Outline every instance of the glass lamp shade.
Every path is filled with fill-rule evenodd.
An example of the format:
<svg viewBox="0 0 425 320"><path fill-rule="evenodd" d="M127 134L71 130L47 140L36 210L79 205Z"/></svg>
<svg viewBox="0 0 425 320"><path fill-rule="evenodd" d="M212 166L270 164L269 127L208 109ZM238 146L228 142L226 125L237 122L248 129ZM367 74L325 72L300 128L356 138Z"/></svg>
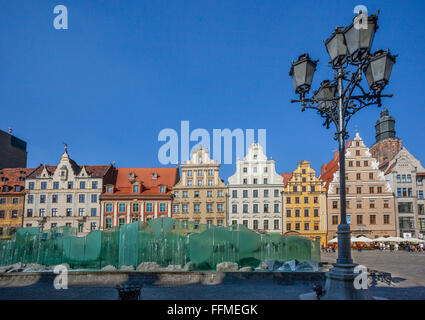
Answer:
<svg viewBox="0 0 425 320"><path fill-rule="evenodd" d="M377 23L378 18L375 14L367 17L367 22L359 21L363 18L361 13L355 17L353 23L344 30L344 36L346 45L352 61L358 61L364 58L365 55L370 51L375 33L378 28Z"/></svg>
<svg viewBox="0 0 425 320"><path fill-rule="evenodd" d="M326 99L330 99L335 97L336 90L336 86L331 84L329 80L324 80L326 81L322 81L320 88L314 94L314 98L317 102L320 109L325 109L329 108L333 105L333 101L326 101Z"/></svg>
<svg viewBox="0 0 425 320"><path fill-rule="evenodd" d="M331 62L333 66L340 65L345 61L347 53L347 47L345 43L344 34L344 27L337 27L329 39L325 40L326 49L331 58Z"/></svg>
<svg viewBox="0 0 425 320"><path fill-rule="evenodd" d="M369 64L365 67L364 72L370 88L374 90L380 91L384 89L389 80L391 74L392 68L396 61L396 56L392 56L388 51L378 50L380 51L375 52L371 58Z"/></svg>
<svg viewBox="0 0 425 320"><path fill-rule="evenodd" d="M297 61L293 62L289 74L292 78L294 86L296 93L303 94L309 92L311 85L314 73L316 69L317 61L311 60L308 54L304 54L299 57Z"/></svg>

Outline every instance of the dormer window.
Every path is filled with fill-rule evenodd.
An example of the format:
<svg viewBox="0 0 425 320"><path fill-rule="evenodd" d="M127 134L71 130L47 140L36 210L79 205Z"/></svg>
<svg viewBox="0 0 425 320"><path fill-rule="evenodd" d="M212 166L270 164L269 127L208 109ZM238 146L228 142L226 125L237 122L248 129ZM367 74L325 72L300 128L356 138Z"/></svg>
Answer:
<svg viewBox="0 0 425 320"><path fill-rule="evenodd" d="M129 176L130 179L134 179L135 176L134 173L130 173Z"/></svg>
<svg viewBox="0 0 425 320"><path fill-rule="evenodd" d="M160 188L160 193L165 193L166 189L166 187L164 186L160 186L159 190Z"/></svg>
<svg viewBox="0 0 425 320"><path fill-rule="evenodd" d="M107 186L106 189L108 193L113 193L113 186Z"/></svg>
<svg viewBox="0 0 425 320"><path fill-rule="evenodd" d="M152 179L155 180L156 180L158 175L156 174L158 173L152 173Z"/></svg>
<svg viewBox="0 0 425 320"><path fill-rule="evenodd" d="M7 180L7 178L6 177L2 177L1 180L2 182L3 180L3 182Z"/></svg>
<svg viewBox="0 0 425 320"><path fill-rule="evenodd" d="M133 185L133 191L134 193L138 193L140 189L139 190L139 185Z"/></svg>

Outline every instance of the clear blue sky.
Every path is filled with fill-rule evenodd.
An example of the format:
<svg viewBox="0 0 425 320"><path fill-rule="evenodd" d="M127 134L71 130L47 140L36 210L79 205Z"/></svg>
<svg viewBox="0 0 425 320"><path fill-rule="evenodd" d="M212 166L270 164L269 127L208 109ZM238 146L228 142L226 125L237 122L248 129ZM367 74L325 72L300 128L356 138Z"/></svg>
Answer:
<svg viewBox="0 0 425 320"><path fill-rule="evenodd" d="M399 55L386 93L394 92L394 98L385 100L384 104L396 119L397 134L409 150L425 163L424 87L425 65L425 3L421 1L255 1L247 0L201 1L119 0L99 1L76 0L52 1L0 0L0 129L14 128L14 134L28 142L28 165L34 167L41 163L56 164L63 150L62 141L68 142L71 156L80 164L107 164L115 160L118 166L158 166L157 153L162 143L157 141L158 132L165 127L179 130L181 120L189 120L191 129L204 128L212 134L213 128L267 129L267 153L275 159L278 172L291 172L302 159L311 161L315 170L331 159L336 143L333 139L334 131L321 127L322 119L313 112L301 112L299 105L288 103L294 96L292 83L288 73L291 61L305 51L320 62L313 82L316 88L322 79L329 78L328 57L323 42L332 32L335 26L346 26L352 21L354 5L365 4L371 14L380 8L379 29L375 36L374 49L387 48ZM374 142L374 125L379 116L380 109L372 107L355 116L349 128L352 138L355 125L369 146ZM69 16L69 30L54 30L53 25L53 7L59 4L67 5ZM234 165L223 165L221 177L226 179L235 169Z"/></svg>

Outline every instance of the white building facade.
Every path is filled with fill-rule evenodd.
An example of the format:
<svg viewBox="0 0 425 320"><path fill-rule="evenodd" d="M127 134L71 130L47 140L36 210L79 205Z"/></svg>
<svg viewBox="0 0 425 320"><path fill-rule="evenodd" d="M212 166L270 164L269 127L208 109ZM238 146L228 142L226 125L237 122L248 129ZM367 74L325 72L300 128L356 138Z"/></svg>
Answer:
<svg viewBox="0 0 425 320"><path fill-rule="evenodd" d="M282 215L283 193L284 186L282 176L276 173L274 160L268 160L261 147L258 143L254 143L249 148L247 154L243 160L238 160L236 164L236 172L228 180L229 199L228 208L228 224L242 224L250 229L267 233L282 233Z"/></svg>

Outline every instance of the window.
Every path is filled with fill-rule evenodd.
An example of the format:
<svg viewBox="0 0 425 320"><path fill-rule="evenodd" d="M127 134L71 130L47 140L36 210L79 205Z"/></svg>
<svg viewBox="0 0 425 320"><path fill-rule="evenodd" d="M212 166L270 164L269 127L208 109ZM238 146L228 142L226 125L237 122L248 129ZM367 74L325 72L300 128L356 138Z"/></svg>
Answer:
<svg viewBox="0 0 425 320"><path fill-rule="evenodd" d="M300 203L300 201L299 197L295 197L295 203L298 204Z"/></svg>
<svg viewBox="0 0 425 320"><path fill-rule="evenodd" d="M300 223L296 222L298 223L295 223L295 229L296 231L300 231Z"/></svg>
<svg viewBox="0 0 425 320"><path fill-rule="evenodd" d="M85 183L84 181L80 181L80 189L85 189L86 184Z"/></svg>
<svg viewBox="0 0 425 320"><path fill-rule="evenodd" d="M295 209L295 217L300 217L300 209Z"/></svg>
<svg viewBox="0 0 425 320"><path fill-rule="evenodd" d="M213 186L213 180L209 179L208 182L208 186Z"/></svg>
<svg viewBox="0 0 425 320"><path fill-rule="evenodd" d="M291 231L291 223L287 223L286 226L287 231Z"/></svg>
<svg viewBox="0 0 425 320"><path fill-rule="evenodd" d="M263 182L264 184L268 184L268 179L266 178L264 178Z"/></svg>
<svg viewBox="0 0 425 320"><path fill-rule="evenodd" d="M183 198L187 198L188 196L188 192L187 191L183 191L182 196Z"/></svg>
<svg viewBox="0 0 425 320"><path fill-rule="evenodd" d="M247 179L243 179L243 184L247 184Z"/></svg>
<svg viewBox="0 0 425 320"><path fill-rule="evenodd" d="M291 209L287 209L286 212L286 217L291 217Z"/></svg>
<svg viewBox="0 0 425 320"><path fill-rule="evenodd" d="M187 175L191 177L192 175L192 170L188 170L187 173Z"/></svg>
<svg viewBox="0 0 425 320"><path fill-rule="evenodd" d="M248 204L243 204L243 213L248 213Z"/></svg>
<svg viewBox="0 0 425 320"><path fill-rule="evenodd" d="M314 230L317 231L319 230L319 224L320 223L316 222L314 224Z"/></svg>
<svg viewBox="0 0 425 320"><path fill-rule="evenodd" d="M178 204L174 204L172 208L172 212L174 213L178 213L179 211L179 205Z"/></svg>
<svg viewBox="0 0 425 320"><path fill-rule="evenodd" d="M423 192L424 191L420 190L418 192L418 199L423 199Z"/></svg>
<svg viewBox="0 0 425 320"><path fill-rule="evenodd" d="M390 224L390 215L384 215L384 224Z"/></svg>
<svg viewBox="0 0 425 320"><path fill-rule="evenodd" d="M309 209L304 209L304 217L309 217Z"/></svg>
<svg viewBox="0 0 425 320"><path fill-rule="evenodd" d="M289 204L291 204L291 198L289 197L286 198L286 203Z"/></svg>
<svg viewBox="0 0 425 320"><path fill-rule="evenodd" d="M384 200L384 208L389 208L389 200Z"/></svg>
<svg viewBox="0 0 425 320"><path fill-rule="evenodd" d="M356 190L357 194L361 194L362 192L361 187L357 187Z"/></svg>
<svg viewBox="0 0 425 320"><path fill-rule="evenodd" d="M223 226L223 220L222 219L218 219L217 222L217 226Z"/></svg>
<svg viewBox="0 0 425 320"><path fill-rule="evenodd" d="M223 190L218 190L217 195L219 197L223 197Z"/></svg>
<svg viewBox="0 0 425 320"><path fill-rule="evenodd" d="M196 185L201 186L203 185L203 181L201 180L197 180L198 184Z"/></svg>
<svg viewBox="0 0 425 320"><path fill-rule="evenodd" d="M46 190L47 188L47 182L41 182L41 190Z"/></svg>
<svg viewBox="0 0 425 320"><path fill-rule="evenodd" d="M29 190L34 190L34 184L35 186L34 182L29 182L28 186L29 188Z"/></svg>
<svg viewBox="0 0 425 320"><path fill-rule="evenodd" d="M68 194L66 197L67 199L67 203L72 203L72 195Z"/></svg>
<svg viewBox="0 0 425 320"><path fill-rule="evenodd" d="M244 167L243 169L243 173L247 173L247 167Z"/></svg>
<svg viewBox="0 0 425 320"><path fill-rule="evenodd" d="M33 215L33 209L27 209L27 217L32 217Z"/></svg>
<svg viewBox="0 0 425 320"><path fill-rule="evenodd" d="M337 225L338 223L338 216L337 215L333 215L332 218L332 223L333 225Z"/></svg>
<svg viewBox="0 0 425 320"><path fill-rule="evenodd" d="M208 176L213 176L213 170L212 169L208 169Z"/></svg>
<svg viewBox="0 0 425 320"><path fill-rule="evenodd" d="M198 203L194 204L194 212L198 213L199 211L200 213L200 204L196 204Z"/></svg>
<svg viewBox="0 0 425 320"><path fill-rule="evenodd" d="M314 217L319 217L319 209L315 208L314 211Z"/></svg>
<svg viewBox="0 0 425 320"><path fill-rule="evenodd" d="M304 223L304 229L305 231L309 231L309 223Z"/></svg>
<svg viewBox="0 0 425 320"><path fill-rule="evenodd" d="M269 228L269 222L267 219L263 221L263 228L264 230L268 230Z"/></svg>
<svg viewBox="0 0 425 320"><path fill-rule="evenodd" d="M79 216L85 216L85 209L83 208L79 208L78 213Z"/></svg>
<svg viewBox="0 0 425 320"><path fill-rule="evenodd" d="M248 198L248 190L243 190L243 198Z"/></svg>
<svg viewBox="0 0 425 320"><path fill-rule="evenodd" d="M332 201L332 207L333 209L337 209L338 207L338 201Z"/></svg>
<svg viewBox="0 0 425 320"><path fill-rule="evenodd" d="M194 197L198 198L200 194L199 191L194 191Z"/></svg>
<svg viewBox="0 0 425 320"><path fill-rule="evenodd" d="M254 230L258 230L258 220L253 220L253 228Z"/></svg>
<svg viewBox="0 0 425 320"><path fill-rule="evenodd" d="M360 150L356 150L356 156L360 156Z"/></svg>
<svg viewBox="0 0 425 320"><path fill-rule="evenodd" d="M200 177L202 177L202 170L198 170L197 172L197 176Z"/></svg>
<svg viewBox="0 0 425 320"><path fill-rule="evenodd" d="M27 198L27 202L28 204L32 204L33 202L34 196L32 195L28 195ZM1 200L0 198L0 204L1 202L2 198Z"/></svg>
<svg viewBox="0 0 425 320"><path fill-rule="evenodd" d="M243 225L248 228L248 220L243 220Z"/></svg>
<svg viewBox="0 0 425 320"><path fill-rule="evenodd" d="M382 193L382 187L377 187L377 193Z"/></svg>
<svg viewBox="0 0 425 320"><path fill-rule="evenodd" d="M106 203L105 208L105 212L108 213L112 213L113 211L113 204L111 203Z"/></svg>
<svg viewBox="0 0 425 320"><path fill-rule="evenodd" d="M52 209L51 213L52 217L57 217L58 212L57 208L52 208Z"/></svg>
<svg viewBox="0 0 425 320"><path fill-rule="evenodd" d="M232 207L232 213L237 213L238 212L237 209L237 204L233 204Z"/></svg>
<svg viewBox="0 0 425 320"><path fill-rule="evenodd" d="M110 217L106 218L105 223L107 229L113 228L112 227L112 218L108 218Z"/></svg>
<svg viewBox="0 0 425 320"><path fill-rule="evenodd" d="M360 167L360 161L356 161L356 167Z"/></svg>
<svg viewBox="0 0 425 320"><path fill-rule="evenodd" d="M264 204L264 213L268 213L269 211L269 204Z"/></svg>
<svg viewBox="0 0 425 320"><path fill-rule="evenodd" d="M57 203L58 201L58 195L57 194L53 194L52 197L52 203Z"/></svg>
<svg viewBox="0 0 425 320"><path fill-rule="evenodd" d="M16 210L12 210L11 213L11 218L17 218L18 216L18 211Z"/></svg>
<svg viewBox="0 0 425 320"><path fill-rule="evenodd" d="M293 186L293 192L297 192L298 191L297 186Z"/></svg>
<svg viewBox="0 0 425 320"><path fill-rule="evenodd" d="M253 184L257 184L258 179L256 178L253 179Z"/></svg>
<svg viewBox="0 0 425 320"><path fill-rule="evenodd" d="M370 215L370 224L376 224L376 215Z"/></svg>
<svg viewBox="0 0 425 320"><path fill-rule="evenodd" d="M92 184L92 189L97 189L98 187L98 181L93 181Z"/></svg>
<svg viewBox="0 0 425 320"><path fill-rule="evenodd" d="M46 195L40 195L40 203L46 203Z"/></svg>
<svg viewBox="0 0 425 320"><path fill-rule="evenodd" d="M55 181L54 183L53 181L53 189L55 190L59 189L59 182Z"/></svg>
<svg viewBox="0 0 425 320"><path fill-rule="evenodd" d="M121 213L125 213L126 211L126 203L119 203L118 206L118 212Z"/></svg>
<svg viewBox="0 0 425 320"><path fill-rule="evenodd" d="M68 189L73 189L73 182L71 181L70 180L67 184Z"/></svg>
<svg viewBox="0 0 425 320"><path fill-rule="evenodd" d="M188 180L187 182L187 186L192 186L192 180Z"/></svg>
<svg viewBox="0 0 425 320"><path fill-rule="evenodd" d="M113 186L107 186L107 192L109 193L113 193Z"/></svg>
<svg viewBox="0 0 425 320"><path fill-rule="evenodd" d="M253 198L258 198L258 190L253 190Z"/></svg>
<svg viewBox="0 0 425 320"><path fill-rule="evenodd" d="M373 194L374 192L374 187L369 187L369 193Z"/></svg>
<svg viewBox="0 0 425 320"><path fill-rule="evenodd" d="M413 213L413 204L410 202L399 202L398 205L398 209L399 213Z"/></svg>
<svg viewBox="0 0 425 320"><path fill-rule="evenodd" d="M356 173L356 180L361 180L361 173Z"/></svg>
<svg viewBox="0 0 425 320"><path fill-rule="evenodd" d="M349 167L353 167L353 161L349 161Z"/></svg>
<svg viewBox="0 0 425 320"><path fill-rule="evenodd" d="M237 198L237 190L232 190L232 198Z"/></svg>
<svg viewBox="0 0 425 320"><path fill-rule="evenodd" d="M0 219L4 219L5 217L5 211L4 210L0 210Z"/></svg>
<svg viewBox="0 0 425 320"><path fill-rule="evenodd" d="M119 226L121 226L125 224L125 218L124 217L120 217L118 220L119 222Z"/></svg>
<svg viewBox="0 0 425 320"><path fill-rule="evenodd" d="M258 204L253 204L253 213L258 213Z"/></svg>
<svg viewBox="0 0 425 320"><path fill-rule="evenodd" d="M207 192L207 197L210 198L212 197L212 192L213 191L209 190Z"/></svg>
<svg viewBox="0 0 425 320"><path fill-rule="evenodd" d="M167 207L166 203L160 203L159 206L159 212L162 213L163 213L167 211Z"/></svg>
<svg viewBox="0 0 425 320"><path fill-rule="evenodd" d="M153 203L146 203L146 212L153 212Z"/></svg>
<svg viewBox="0 0 425 320"><path fill-rule="evenodd" d="M160 186L159 191L160 189L160 193L165 193L166 191L166 187L164 186Z"/></svg>
<svg viewBox="0 0 425 320"><path fill-rule="evenodd" d="M357 215L356 217L356 221L358 225L362 225L363 223L363 215Z"/></svg>
<svg viewBox="0 0 425 320"><path fill-rule="evenodd" d="M278 189L274 189L274 197L279 197L279 190Z"/></svg>
<svg viewBox="0 0 425 320"><path fill-rule="evenodd" d="M417 184L418 186L422 186L423 184L423 178L422 177L418 177L417 180Z"/></svg>
<svg viewBox="0 0 425 320"><path fill-rule="evenodd" d="M369 208L374 209L375 207L375 201L374 200L370 200L369 203Z"/></svg>
<svg viewBox="0 0 425 320"><path fill-rule="evenodd" d="M188 205L187 204L183 204L182 207L182 211L183 213L187 213L188 211Z"/></svg>
<svg viewBox="0 0 425 320"><path fill-rule="evenodd" d="M306 186L302 186L302 192L306 192L307 188L306 190ZM303 179L305 179L304 177Z"/></svg>
<svg viewBox="0 0 425 320"><path fill-rule="evenodd" d="M72 215L72 209L71 208L67 208L66 211L66 215L67 217L71 217Z"/></svg>
<svg viewBox="0 0 425 320"><path fill-rule="evenodd" d="M39 211L39 217L45 217L45 209L44 208L40 208Z"/></svg>
<svg viewBox="0 0 425 320"><path fill-rule="evenodd" d="M364 161L364 166L367 167L368 167L368 161Z"/></svg>
<svg viewBox="0 0 425 320"><path fill-rule="evenodd" d="M410 182L408 183L412 182L411 175L412 174L407 174L407 182Z"/></svg>
<svg viewBox="0 0 425 320"><path fill-rule="evenodd" d="M308 197L304 197L304 204L308 204L309 202L309 198Z"/></svg>
<svg viewBox="0 0 425 320"><path fill-rule="evenodd" d="M372 171L370 174L369 172L369 180L373 180L374 178Z"/></svg>
<svg viewBox="0 0 425 320"><path fill-rule="evenodd" d="M318 204L319 203L318 198L319 197L314 197L314 204Z"/></svg>
<svg viewBox="0 0 425 320"><path fill-rule="evenodd" d="M96 222L91 222L90 225L90 231L96 230Z"/></svg>
<svg viewBox="0 0 425 320"><path fill-rule="evenodd" d="M91 202L93 203L97 203L97 194L92 194L91 197Z"/></svg>
<svg viewBox="0 0 425 320"><path fill-rule="evenodd" d="M97 215L97 209L95 208L91 208L90 213L92 217L96 217Z"/></svg>
<svg viewBox="0 0 425 320"><path fill-rule="evenodd" d="M279 213L279 204L275 203L274 206L274 213Z"/></svg>
<svg viewBox="0 0 425 320"><path fill-rule="evenodd" d="M85 201L85 195L84 194L80 194L79 197L79 203L84 203Z"/></svg>
<svg viewBox="0 0 425 320"><path fill-rule="evenodd" d="M265 189L264 192L264 197L269 197L269 190Z"/></svg>
<svg viewBox="0 0 425 320"><path fill-rule="evenodd" d="M132 187L133 191L133 193L138 193L139 191L139 185L133 185L133 189Z"/></svg>

